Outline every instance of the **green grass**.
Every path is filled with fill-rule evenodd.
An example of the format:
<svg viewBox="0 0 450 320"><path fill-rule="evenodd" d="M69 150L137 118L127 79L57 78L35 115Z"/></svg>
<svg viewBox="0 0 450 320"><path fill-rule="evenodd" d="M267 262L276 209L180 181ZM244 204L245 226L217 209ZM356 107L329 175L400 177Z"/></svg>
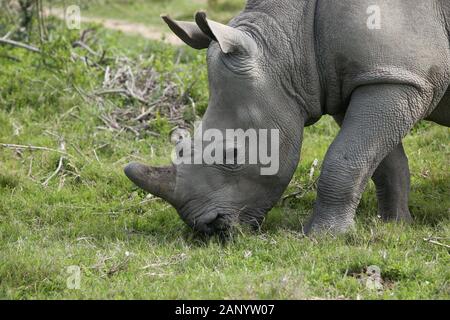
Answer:
<svg viewBox="0 0 450 320"><path fill-rule="evenodd" d="M0 143L25 144L58 148L60 137L64 138L67 153L63 165L64 170L50 181L46 187L41 184L56 170L61 155L46 151L19 151L0 147L0 299L54 299L84 298L88 299L175 298L209 299L213 298L288 299L308 298L391 299L450 299L449 250L423 240L428 237L437 237L446 244L450 238L449 147L449 129L429 123L420 123L405 140L405 148L409 156L412 175L412 191L410 205L416 223L410 226L381 223L376 217L376 200L372 183L366 190L357 214L357 230L345 235L315 239L303 238L299 232L311 210L315 195L313 188L302 197L273 208L259 233L242 232L226 243L216 238L206 240L196 237L180 219L175 210L162 200L150 200L123 175L122 168L127 162L142 158L153 164L168 163L170 148L164 125L158 126L162 137L145 136L138 139L130 132L115 132L98 129L104 124L98 117L118 107L141 107L128 99L116 98L107 103L83 97L79 92L91 92L101 85L104 72L86 67L81 61L70 62L67 47L79 35L64 31L45 47L46 56L41 56L18 49L0 47ZM165 77L178 81L181 92L199 76L190 93L197 104L205 106L207 99L204 52L175 48L98 29L96 47L106 48L109 56L125 55L137 60L139 55ZM309 170L314 159L322 159L338 128L327 116L316 125L306 129L301 162L286 194L309 182ZM356 278L370 265L379 266L384 283L383 291L372 291ZM81 267L81 288L77 290L67 288L67 268L74 265Z"/></svg>
<svg viewBox="0 0 450 320"><path fill-rule="evenodd" d="M210 18L215 19L221 22L227 22L238 12L244 8L245 4L245 0L196 0L189 1L181 0L106 0L82 0L77 2L81 5L82 14L86 16L93 17L110 18L131 21L135 23L140 23L161 28L165 28L160 18L160 14L170 14L173 18L181 20L192 21L196 11L201 10L206 10ZM54 6L60 6L64 1L53 1Z"/></svg>

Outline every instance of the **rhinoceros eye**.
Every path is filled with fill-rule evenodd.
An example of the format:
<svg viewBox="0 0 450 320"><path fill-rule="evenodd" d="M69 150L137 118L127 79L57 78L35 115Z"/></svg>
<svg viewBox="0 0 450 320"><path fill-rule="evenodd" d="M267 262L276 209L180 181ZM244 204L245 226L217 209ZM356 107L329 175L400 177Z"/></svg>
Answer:
<svg viewBox="0 0 450 320"><path fill-rule="evenodd" d="M218 168L228 171L237 171L244 167L240 164L223 164L218 166L220 167Z"/></svg>
<svg viewBox="0 0 450 320"><path fill-rule="evenodd" d="M234 149L228 150L224 153L224 157L223 162L220 166L222 168L228 170L237 170L242 167L243 162L238 160L241 160L238 158L239 154L237 148L232 148Z"/></svg>

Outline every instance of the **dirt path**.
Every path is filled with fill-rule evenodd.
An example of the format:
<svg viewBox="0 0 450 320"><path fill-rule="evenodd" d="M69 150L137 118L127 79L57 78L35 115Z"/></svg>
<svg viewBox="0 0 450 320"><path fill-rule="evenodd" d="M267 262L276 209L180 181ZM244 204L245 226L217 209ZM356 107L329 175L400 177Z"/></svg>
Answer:
<svg viewBox="0 0 450 320"><path fill-rule="evenodd" d="M81 23L97 23L102 25L106 28L113 30L121 31L128 34L132 34L141 36L147 39L164 41L165 42L174 45L181 45L184 43L169 31L165 32L160 30L156 28L137 23L133 23L123 20L94 17L81 16ZM45 13L46 16L54 16L64 20L64 11L60 9L53 8L50 10L46 10Z"/></svg>

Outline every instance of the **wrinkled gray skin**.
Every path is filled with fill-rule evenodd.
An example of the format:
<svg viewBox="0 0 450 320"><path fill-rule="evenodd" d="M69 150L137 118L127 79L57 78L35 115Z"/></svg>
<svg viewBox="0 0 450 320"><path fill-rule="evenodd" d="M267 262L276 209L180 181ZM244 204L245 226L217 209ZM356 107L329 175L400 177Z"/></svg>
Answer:
<svg viewBox="0 0 450 320"><path fill-rule="evenodd" d="M280 130L280 170L276 176L261 176L257 164L238 167L195 165L182 165L165 168L154 168L133 162L124 169L128 177L142 188L169 201L178 211L183 220L196 230L207 233L223 230L237 221L259 226L265 215L279 199L289 182L298 163L304 126L313 124L324 114L332 115L341 126L341 130L326 154L318 184L318 193L312 216L304 232L321 231L344 232L353 226L355 211L368 180L372 178L376 185L380 214L384 220L411 221L408 203L410 177L407 158L401 140L418 121L425 119L450 126L450 52L449 45L450 1L446 0L310 0L248 1L246 8L226 26L207 19L205 13L197 13L195 22L177 22L163 15L167 24L183 41L197 49L207 48L210 94L209 106L203 120L203 128L263 128ZM381 7L381 30L370 30L367 26L367 8L375 3Z"/></svg>

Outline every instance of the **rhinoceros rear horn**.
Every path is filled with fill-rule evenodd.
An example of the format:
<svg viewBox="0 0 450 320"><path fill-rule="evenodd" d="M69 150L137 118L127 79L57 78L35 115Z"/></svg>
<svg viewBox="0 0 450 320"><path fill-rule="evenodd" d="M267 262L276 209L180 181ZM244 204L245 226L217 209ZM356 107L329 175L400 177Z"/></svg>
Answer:
<svg viewBox="0 0 450 320"><path fill-rule="evenodd" d="M212 39L205 34L196 24L192 22L176 21L171 18L167 15L161 15L161 17L166 23L173 32L184 42L188 45L196 49L204 49L208 47Z"/></svg>
<svg viewBox="0 0 450 320"><path fill-rule="evenodd" d="M195 20L199 28L211 39L218 42L221 49L225 54L238 52L252 55L257 51L257 45L254 39L244 32L236 28L232 27L207 19L205 12L201 11L196 13Z"/></svg>
<svg viewBox="0 0 450 320"><path fill-rule="evenodd" d="M176 201L174 197L176 170L175 166L161 167L152 167L142 164L133 162L127 165L124 169L126 175L134 184L150 193L163 199L176 206Z"/></svg>

